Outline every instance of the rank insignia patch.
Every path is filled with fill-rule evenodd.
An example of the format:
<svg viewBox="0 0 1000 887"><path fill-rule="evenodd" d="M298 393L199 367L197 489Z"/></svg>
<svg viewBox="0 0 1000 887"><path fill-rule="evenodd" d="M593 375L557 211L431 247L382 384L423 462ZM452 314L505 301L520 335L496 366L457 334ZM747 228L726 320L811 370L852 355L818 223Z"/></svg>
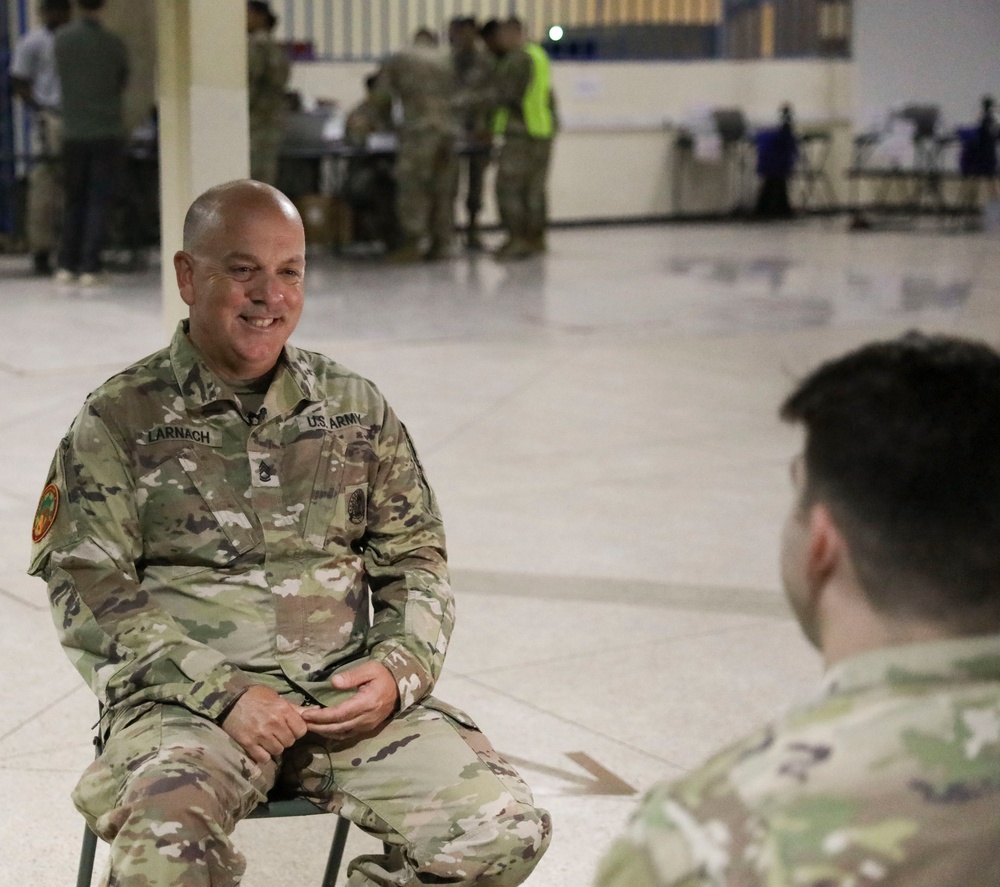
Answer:
<svg viewBox="0 0 1000 887"><path fill-rule="evenodd" d="M349 520L355 524L360 524L364 520L365 514L365 497L364 493L361 489L357 489L351 494L347 508Z"/></svg>
<svg viewBox="0 0 1000 887"><path fill-rule="evenodd" d="M58 488L53 484L49 484L43 489L32 525L32 541L37 544L46 536L54 523L59 509L60 496Z"/></svg>

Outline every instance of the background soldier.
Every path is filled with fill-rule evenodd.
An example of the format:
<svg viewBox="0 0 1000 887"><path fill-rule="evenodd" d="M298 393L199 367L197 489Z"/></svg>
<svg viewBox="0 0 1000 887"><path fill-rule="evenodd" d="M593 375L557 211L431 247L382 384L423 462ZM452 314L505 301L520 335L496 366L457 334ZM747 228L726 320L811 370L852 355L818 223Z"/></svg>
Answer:
<svg viewBox="0 0 1000 887"><path fill-rule="evenodd" d="M370 150L370 137L377 134L393 133L394 129L391 117L391 106L379 100L375 94L377 73L366 77L366 97L349 112L344 123L346 140L358 153L349 157L343 189L343 195L350 205L353 213L354 241L381 241L389 252L401 246L403 238L396 210L397 189L394 171L394 158L390 152Z"/></svg>
<svg viewBox="0 0 1000 887"><path fill-rule="evenodd" d="M820 649L828 669L821 692L790 715L720 754L675 784L654 787L604 861L597 879L599 887L805 885L911 887L992 887L1000 882L1000 535L1000 355L985 345L955 339L914 335L867 346L816 369L785 401L781 416L806 426L805 452L791 466L797 495L783 535L782 566L787 596L805 633Z"/></svg>
<svg viewBox="0 0 1000 887"><path fill-rule="evenodd" d="M552 143L557 121L548 57L539 45L524 42L521 22L515 17L494 30L487 44L498 57L495 86L498 109L494 121L494 134L504 137L497 168L496 193L501 222L507 233L507 239L497 252L499 258L520 258L544 251L547 209L546 186Z"/></svg>
<svg viewBox="0 0 1000 887"><path fill-rule="evenodd" d="M489 53L480 45L475 19L470 17L453 18L448 29L458 93L456 104L460 135L466 149L461 164L465 169L467 226L466 246L472 250L482 249L478 225L478 215L481 211L485 172L490 160L492 137L490 122L493 99L492 84L494 63Z"/></svg>
<svg viewBox="0 0 1000 887"><path fill-rule="evenodd" d="M396 170L398 193L397 209L404 236L404 245L387 256L390 261L405 262L445 258L449 256L454 228L454 205L459 171L454 147L457 134L452 105L455 95L454 73L448 54L439 49L437 36L422 28L415 36L413 45L389 57L383 66L376 87L385 103L398 99L402 114ZM429 237L429 248L423 252L423 241Z"/></svg>
<svg viewBox="0 0 1000 887"><path fill-rule="evenodd" d="M247 5L248 51L248 81L251 178L271 184L277 183L279 156L283 138L286 110L284 93L290 74L290 63L284 48L274 41L272 34L278 20L267 1L251 0Z"/></svg>
<svg viewBox="0 0 1000 887"><path fill-rule="evenodd" d="M101 701L105 749L82 776L73 798L93 829L112 844L110 882L118 887L231 887L239 882L245 863L228 836L276 783L346 817L395 846L392 854L362 856L350 866L350 886L443 883L505 887L523 882L549 843L549 815L533 806L529 789L466 715L429 696L440 672L454 621L441 517L406 430L375 386L321 355L285 345L302 312L306 244L302 223L292 203L271 186L242 180L213 188L196 200L184 221L184 249L173 257L180 291L191 312L168 347L115 376L91 395L56 453L33 527L32 573L47 578L53 612L65 650Z"/></svg>

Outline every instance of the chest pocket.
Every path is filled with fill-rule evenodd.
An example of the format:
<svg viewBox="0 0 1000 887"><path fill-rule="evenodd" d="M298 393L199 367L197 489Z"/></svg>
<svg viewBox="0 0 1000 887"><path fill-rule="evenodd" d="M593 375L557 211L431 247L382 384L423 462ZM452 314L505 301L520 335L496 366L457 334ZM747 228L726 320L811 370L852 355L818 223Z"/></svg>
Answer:
<svg viewBox="0 0 1000 887"><path fill-rule="evenodd" d="M327 432L322 447L305 528L305 537L311 544L325 549L348 546L363 535L367 527L368 478L377 458L369 441L363 437L359 426Z"/></svg>
<svg viewBox="0 0 1000 887"><path fill-rule="evenodd" d="M217 566L229 564L259 544L259 535L249 515L235 497L231 482L227 477L225 463L213 453L190 447L172 454L139 478L138 489L145 558L149 563L168 563L186 566Z"/></svg>

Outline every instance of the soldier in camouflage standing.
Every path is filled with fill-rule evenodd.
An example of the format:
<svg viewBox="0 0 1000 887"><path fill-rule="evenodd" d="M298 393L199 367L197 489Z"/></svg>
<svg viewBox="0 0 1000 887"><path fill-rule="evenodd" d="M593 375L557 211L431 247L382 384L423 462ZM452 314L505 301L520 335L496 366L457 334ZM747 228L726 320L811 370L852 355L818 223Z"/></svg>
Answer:
<svg viewBox="0 0 1000 887"><path fill-rule="evenodd" d="M294 205L269 185L241 180L214 188L195 200L184 223L184 249L173 257L180 291L191 312L168 347L125 370L92 393L58 449L34 521L31 573L47 578L54 618L69 657L101 701L104 750L82 776L73 799L93 829L110 844L110 883L118 887L230 887L239 883L245 864L228 835L276 784L349 818L396 849L389 855L361 856L348 869L350 886L435 884L516 885L527 877L550 840L548 814L534 807L528 788L465 714L429 696L442 666L454 619L441 517L406 430L375 386L321 355L286 345L303 308L304 232Z"/></svg>
<svg viewBox="0 0 1000 887"><path fill-rule="evenodd" d="M485 171L489 164L492 139L490 116L493 101L492 86L494 63L489 53L480 46L475 19L470 17L457 17L452 20L449 27L449 37L458 93L456 108L461 137L465 144L466 152L463 158L465 171L467 219L466 246L471 250L482 250L478 221L478 216L482 206Z"/></svg>
<svg viewBox="0 0 1000 887"><path fill-rule="evenodd" d="M284 133L283 129L286 112L284 95L290 72L290 64L285 50L273 40L272 32L278 20L271 10L269 3L262 0L250 0L247 5L248 49L248 85L250 141L250 178L271 184L277 183L279 155Z"/></svg>
<svg viewBox="0 0 1000 887"><path fill-rule="evenodd" d="M402 110L396 171L398 194L397 211L406 241L387 257L390 261L405 262L446 258L450 253L454 227L454 203L457 189L458 169L455 147L457 128L454 117L455 79L449 55L439 48L436 35L424 28L416 34L413 45L389 57L383 65L376 87L385 101L398 100ZM429 244L424 252L424 240L429 238Z"/></svg>
<svg viewBox="0 0 1000 887"><path fill-rule="evenodd" d="M497 252L498 258L521 258L546 251L545 231L547 222L546 183L554 134L557 122L548 57L539 45L524 42L521 22L515 17L500 25L493 21L484 26L484 40L498 58L495 74L495 96L498 109L494 119L494 134L502 139L496 179L496 193L501 222L507 233L507 239Z"/></svg>
<svg viewBox="0 0 1000 887"><path fill-rule="evenodd" d="M357 151L349 157L343 187L343 195L351 207L355 242L381 241L387 251L396 250L402 243L402 234L396 210L397 187L394 171L394 158L390 152L372 150L370 138L394 133L390 106L376 98L375 91L377 72L365 78L366 97L349 111L345 121L345 142Z"/></svg>
<svg viewBox="0 0 1000 887"><path fill-rule="evenodd" d="M782 565L787 596L806 635L819 649L828 668L822 688L809 701L674 784L654 787L606 857L597 878L598 887L755 887L994 887L1000 879L1000 355L985 345L953 338L910 335L893 341L874 343L820 367L799 385L782 407L782 417L805 425L805 451L791 465L796 497L783 538Z"/></svg>

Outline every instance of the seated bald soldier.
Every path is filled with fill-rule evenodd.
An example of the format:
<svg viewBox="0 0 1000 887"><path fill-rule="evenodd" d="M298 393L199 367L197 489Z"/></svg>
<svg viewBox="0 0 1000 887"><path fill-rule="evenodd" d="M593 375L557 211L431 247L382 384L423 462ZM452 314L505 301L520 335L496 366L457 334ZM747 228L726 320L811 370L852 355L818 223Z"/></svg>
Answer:
<svg viewBox="0 0 1000 887"><path fill-rule="evenodd" d="M349 868L349 885L520 884L545 852L551 832L548 815L534 806L527 786L466 715L429 695L442 668L454 618L441 516L406 430L374 385L325 357L287 345L304 305L305 247L302 223L291 201L266 184L240 180L213 188L194 201L184 223L184 249L174 257L178 287L190 313L166 348L124 370L91 394L55 454L33 527L32 573L47 579L52 610L64 649L101 702L104 751L82 776L73 799L95 832L110 843L111 884L117 887L188 887L238 884L246 864L228 835L276 784L347 817L400 852L356 858Z"/></svg>
<svg viewBox="0 0 1000 887"><path fill-rule="evenodd" d="M782 556L785 589L804 632L821 652L828 671L815 697L675 783L655 786L603 861L596 882L599 887L765 887L996 887L1000 882L1000 355L986 345L953 338L912 334L897 340L872 344L817 368L784 402L782 417L805 425L805 452L792 463L796 497L785 529Z"/></svg>

